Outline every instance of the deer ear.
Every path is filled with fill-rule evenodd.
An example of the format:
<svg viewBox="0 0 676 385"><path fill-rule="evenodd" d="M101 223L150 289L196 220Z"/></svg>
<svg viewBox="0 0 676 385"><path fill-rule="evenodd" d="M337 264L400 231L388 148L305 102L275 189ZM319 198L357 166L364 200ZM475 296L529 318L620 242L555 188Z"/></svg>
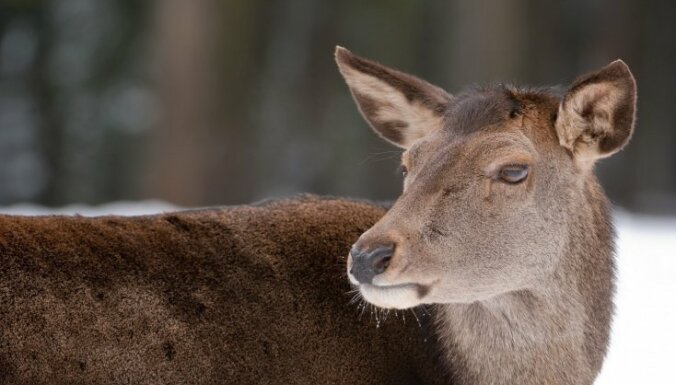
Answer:
<svg viewBox="0 0 676 385"><path fill-rule="evenodd" d="M346 49L338 46L335 55L339 69L345 80L362 115L370 125L381 137L402 148L407 148L418 139L441 127L445 110L451 97L443 90L415 77L386 67L355 55Z"/></svg>
<svg viewBox="0 0 676 385"><path fill-rule="evenodd" d="M635 120L636 102L636 82L627 65L622 60L616 60L598 71L584 76L575 81L563 98L559 108L558 116L556 122L556 130L561 145L570 150L579 162L590 164L597 159L609 156L622 149L629 140L632 134Z"/></svg>

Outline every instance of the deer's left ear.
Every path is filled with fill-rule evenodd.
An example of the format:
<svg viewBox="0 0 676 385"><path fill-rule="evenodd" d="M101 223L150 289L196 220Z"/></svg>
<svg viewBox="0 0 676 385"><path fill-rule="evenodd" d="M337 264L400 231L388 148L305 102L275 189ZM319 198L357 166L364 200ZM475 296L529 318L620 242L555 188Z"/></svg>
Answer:
<svg viewBox="0 0 676 385"><path fill-rule="evenodd" d="M598 71L581 77L573 84L565 95L560 105L557 119L555 125L560 144L570 150L578 162L590 164L596 159L609 156L623 148L630 138L634 127L636 107L636 82L627 65L622 60L616 60Z"/></svg>

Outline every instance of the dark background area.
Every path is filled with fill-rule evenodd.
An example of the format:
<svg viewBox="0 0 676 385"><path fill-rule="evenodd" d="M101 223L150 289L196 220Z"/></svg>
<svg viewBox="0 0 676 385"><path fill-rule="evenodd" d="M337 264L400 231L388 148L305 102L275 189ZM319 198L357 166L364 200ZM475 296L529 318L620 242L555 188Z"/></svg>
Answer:
<svg viewBox="0 0 676 385"><path fill-rule="evenodd" d="M577 75L600 67L619 57L627 61L637 78L639 89L639 116L636 134L627 150L599 164L599 174L613 202L634 211L676 214L676 28L676 1L605 0L548 2L534 0L432 1L226 0L61 0L55 1L3 0L0 6L0 205L27 200L50 205L158 198L182 205L232 204L301 192L385 199L397 197L401 182L396 170L400 152L378 139L361 119L333 62L334 45L340 44L361 55L417 75L454 92L470 84L496 82L538 85L569 84Z"/></svg>

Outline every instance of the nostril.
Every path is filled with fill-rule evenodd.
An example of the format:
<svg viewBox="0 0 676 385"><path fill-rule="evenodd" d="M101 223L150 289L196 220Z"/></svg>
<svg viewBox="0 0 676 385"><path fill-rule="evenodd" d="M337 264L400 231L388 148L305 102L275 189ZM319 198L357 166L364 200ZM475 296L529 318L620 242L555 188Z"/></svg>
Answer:
<svg viewBox="0 0 676 385"><path fill-rule="evenodd" d="M353 247L351 251L352 261L352 265L350 268L350 273L359 283L371 283L374 276L383 273L389 266L394 253L394 245L389 245L385 246L381 245L371 250Z"/></svg>
<svg viewBox="0 0 676 385"><path fill-rule="evenodd" d="M377 259L373 261L373 268L377 275L385 271L389 265L392 257L391 256L385 256L381 258Z"/></svg>
<svg viewBox="0 0 676 385"><path fill-rule="evenodd" d="M371 252L369 258L372 270L376 275L381 273L385 271L388 267L394 253L394 247L390 246L384 246L376 249Z"/></svg>

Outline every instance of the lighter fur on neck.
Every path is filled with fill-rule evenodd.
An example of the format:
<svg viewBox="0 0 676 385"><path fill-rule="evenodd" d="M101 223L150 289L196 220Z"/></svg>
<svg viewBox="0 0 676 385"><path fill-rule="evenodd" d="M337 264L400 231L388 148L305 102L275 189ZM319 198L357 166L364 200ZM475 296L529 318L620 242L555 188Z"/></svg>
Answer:
<svg viewBox="0 0 676 385"><path fill-rule="evenodd" d="M466 378L461 380L463 384L573 384L589 383L593 377L584 349L584 325L585 317L584 306L579 299L579 294L574 284L566 281L564 273L554 274L542 287L503 294L489 300L467 304L453 304L439 305L435 320L446 359L454 366L461 365L467 368Z"/></svg>

